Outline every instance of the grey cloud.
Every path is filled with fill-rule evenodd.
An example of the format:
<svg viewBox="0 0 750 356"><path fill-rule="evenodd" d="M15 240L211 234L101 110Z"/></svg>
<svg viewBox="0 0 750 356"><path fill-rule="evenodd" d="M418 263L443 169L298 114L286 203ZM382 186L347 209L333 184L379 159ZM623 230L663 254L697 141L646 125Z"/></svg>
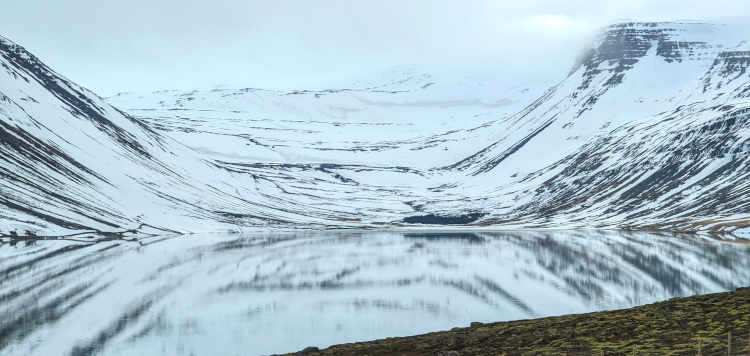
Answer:
<svg viewBox="0 0 750 356"><path fill-rule="evenodd" d="M750 11L743 1L657 1L631 0L601 1L581 0L493 1L395 0L361 1L310 1L168 0L154 1L136 0L117 2L86 0L25 0L2 2L3 12L0 16L0 34L26 47L64 75L104 96L124 91L203 88L221 84L242 85L271 88L298 88L402 64L424 63L456 66L507 78L510 84L541 80L554 81L563 78L578 53L599 27L619 18L658 20L745 15Z"/></svg>

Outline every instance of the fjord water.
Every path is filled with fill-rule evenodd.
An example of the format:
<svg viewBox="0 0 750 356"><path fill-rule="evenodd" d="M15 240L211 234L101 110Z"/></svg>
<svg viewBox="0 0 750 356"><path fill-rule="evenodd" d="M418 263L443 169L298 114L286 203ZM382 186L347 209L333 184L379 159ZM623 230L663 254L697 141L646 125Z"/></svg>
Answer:
<svg viewBox="0 0 750 356"><path fill-rule="evenodd" d="M236 235L159 236L132 241L84 242L67 240L7 243L0 245L0 354L17 355L129 355L152 354L185 355L254 355L297 351L308 346L326 347L333 344L423 333L483 322L520 319L630 307L675 297L732 290L750 284L750 246L739 242L724 242L671 234L580 231L453 232L306 232Z"/></svg>

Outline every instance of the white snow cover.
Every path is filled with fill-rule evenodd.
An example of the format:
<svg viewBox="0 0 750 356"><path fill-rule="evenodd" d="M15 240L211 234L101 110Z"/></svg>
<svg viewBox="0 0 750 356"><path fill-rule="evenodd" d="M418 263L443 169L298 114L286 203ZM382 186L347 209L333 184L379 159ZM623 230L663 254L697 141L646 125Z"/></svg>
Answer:
<svg viewBox="0 0 750 356"><path fill-rule="evenodd" d="M750 148L749 21L730 23L673 22L663 23L619 23L606 27L564 81L550 88L540 85L507 89L501 80L464 77L454 71L409 65L339 83L327 89L280 92L249 88L218 88L185 92L166 91L147 94L122 94L104 101L51 71L15 44L2 39L0 119L4 165L0 169L0 233L72 234L77 233L115 234L149 232L247 231L262 228L381 228L449 224L471 227L544 227L637 228L732 232L750 225L750 185L748 159Z"/></svg>
<svg viewBox="0 0 750 356"><path fill-rule="evenodd" d="M163 354L265 354L388 336L415 334L483 321L507 320L626 307L679 296L728 290L748 284L750 252L745 245L621 231L595 232L591 227L723 232L736 238L750 238L750 20L733 23L619 23L606 27L562 83L508 88L502 80L468 77L441 68L406 66L337 83L328 88L287 92L225 87L185 92L129 93L104 100L59 75L17 45L0 37L0 272L0 334L0 353L16 355L78 354L139 355L155 350ZM224 232L267 231L273 229L347 229L351 231L229 235ZM455 228L440 235L425 234L424 226L447 225ZM543 227L544 231L486 232L494 228ZM404 230L400 232L362 232L355 229ZM589 228L565 233L553 228ZM220 232L181 237L181 233ZM18 239L13 234L43 237Z"/></svg>

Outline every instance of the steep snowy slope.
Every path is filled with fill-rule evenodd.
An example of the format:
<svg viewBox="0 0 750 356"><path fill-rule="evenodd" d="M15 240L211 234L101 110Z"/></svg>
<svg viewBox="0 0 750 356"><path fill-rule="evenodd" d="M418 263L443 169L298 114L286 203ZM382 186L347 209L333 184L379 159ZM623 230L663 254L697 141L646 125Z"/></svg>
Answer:
<svg viewBox="0 0 750 356"><path fill-rule="evenodd" d="M136 203L124 190L140 191L144 189L138 182L127 178L128 172L150 169L159 170L158 164L154 159L153 152L162 148L160 136L145 126L112 108L90 93L56 74L19 46L0 38L0 128L0 207L0 229L7 234L11 229L80 231L84 230L121 231L133 226L133 222L125 212L127 206Z"/></svg>
<svg viewBox="0 0 750 356"><path fill-rule="evenodd" d="M750 133L748 124L750 84L746 71L750 34L746 24L666 23L624 23L608 27L570 76L545 98L516 116L514 136L501 141L452 167L496 180L518 172L519 180L502 193L513 195L514 206L506 216L496 215L497 219L520 219L545 225L577 223L598 226L648 226L688 229L747 227L750 209L748 153Z"/></svg>
<svg viewBox="0 0 750 356"><path fill-rule="evenodd" d="M6 40L1 40L0 121L1 147L0 232L31 230L49 234L88 231L120 233L134 229L165 229L188 232L264 227L396 227L436 224L506 227L597 227L750 232L750 126L750 28L745 21L721 23L621 23L606 27L563 82L548 90L544 85L507 90L501 80L476 79L423 67L404 67L338 83L328 89L282 92L248 88L122 95L103 100L52 72L24 50Z"/></svg>
<svg viewBox="0 0 750 356"><path fill-rule="evenodd" d="M236 228L235 214L241 211L246 224L258 225L282 213L269 207L261 220L249 213L264 210L262 203L256 203L255 191L247 195L239 191L229 172L199 158L193 150L162 136L147 125L110 106L93 94L58 75L21 47L5 39L0 38L0 125L0 231L2 235L21 234L38 234L51 235L85 233L120 236L124 233L148 231L198 231Z"/></svg>
<svg viewBox="0 0 750 356"><path fill-rule="evenodd" d="M732 229L750 224L749 182L746 163L748 148L747 101L750 32L744 23L619 23L605 28L564 81L548 91L532 90L525 93L540 95L533 103L520 91L482 90L486 82L433 74L410 67L341 84L342 89L282 93L254 89L124 94L108 100L141 118L159 131L191 146L227 169L243 168L242 172L262 175L271 171L283 172L282 177L293 186L285 190L295 196L310 172L335 168L342 181L355 185L387 181L397 189L372 200L353 192L348 204L371 217L372 209L362 209L376 201L389 205L376 211L374 217L357 219L398 224L387 218L402 215L404 223L474 223L478 225L514 226L658 227L674 229ZM314 200L326 201L326 196L314 193ZM304 185L306 191L317 191L320 187ZM411 213L400 208L404 203L413 208Z"/></svg>

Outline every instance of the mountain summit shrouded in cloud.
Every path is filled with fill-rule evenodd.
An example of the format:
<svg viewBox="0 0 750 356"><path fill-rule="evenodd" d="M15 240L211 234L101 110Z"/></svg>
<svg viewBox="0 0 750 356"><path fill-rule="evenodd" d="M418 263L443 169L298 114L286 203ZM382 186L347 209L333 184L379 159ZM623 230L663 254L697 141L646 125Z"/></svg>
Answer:
<svg viewBox="0 0 750 356"><path fill-rule="evenodd" d="M657 21L729 16L750 16L750 7L738 0L671 0L649 1L616 0L608 1L576 0L572 1L538 0L519 2L480 0L467 2L418 0L406 2L393 0L352 2L339 0L266 2L255 1L164 0L159 2L137 1L104 4L93 0L66 1L37 0L29 2L10 2L4 5L0 33L23 45L51 67L99 95L110 96L120 92L148 92L167 89L189 90L223 84L281 90L307 89L347 77L404 64L444 65L475 70L504 80L507 86L562 80L582 47L586 47L598 29L616 19L636 19L642 21Z"/></svg>
<svg viewBox="0 0 750 356"><path fill-rule="evenodd" d="M540 86L505 88L499 83L416 66L400 67L321 90L278 91L249 88L126 94L104 100L55 73L22 48L5 39L1 43L0 119L3 186L0 194L2 233L28 231L45 235L90 232L118 234L159 231L183 232L254 229L260 227L372 228L435 225L486 227L594 227L747 232L750 181L748 177L750 76L748 72L750 27L741 22L622 22L604 28L565 80L549 89Z"/></svg>

